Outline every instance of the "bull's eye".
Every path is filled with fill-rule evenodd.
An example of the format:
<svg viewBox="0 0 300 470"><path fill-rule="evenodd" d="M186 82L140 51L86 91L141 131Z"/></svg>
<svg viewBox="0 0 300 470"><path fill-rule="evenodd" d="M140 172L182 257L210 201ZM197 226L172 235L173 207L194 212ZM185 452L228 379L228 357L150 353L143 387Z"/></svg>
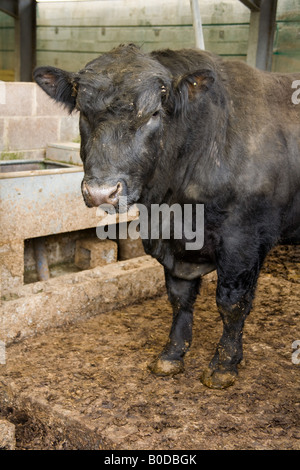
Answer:
<svg viewBox="0 0 300 470"><path fill-rule="evenodd" d="M159 119L161 114L159 110L158 110L153 113L152 114L142 126L152 130L157 129L155 128L159 125L160 119Z"/></svg>
<svg viewBox="0 0 300 470"><path fill-rule="evenodd" d="M158 110L154 112L148 121L148 125L149 124L157 122L158 118L159 118L160 114L159 110Z"/></svg>

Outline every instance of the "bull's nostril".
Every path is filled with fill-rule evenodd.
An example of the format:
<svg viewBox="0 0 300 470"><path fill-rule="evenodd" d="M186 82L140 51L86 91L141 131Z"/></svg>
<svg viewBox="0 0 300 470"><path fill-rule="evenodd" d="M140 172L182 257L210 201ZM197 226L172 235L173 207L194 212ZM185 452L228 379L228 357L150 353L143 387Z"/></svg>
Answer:
<svg viewBox="0 0 300 470"><path fill-rule="evenodd" d="M102 186L90 185L84 181L82 185L82 191L85 201L88 206L99 206L103 204L117 205L120 196L121 196L123 189L122 183L118 182L115 187L104 185Z"/></svg>
<svg viewBox="0 0 300 470"><path fill-rule="evenodd" d="M119 182L118 182L112 193L109 195L108 199L112 201L111 203L113 204L117 202L122 192L122 184Z"/></svg>
<svg viewBox="0 0 300 470"><path fill-rule="evenodd" d="M85 181L83 181L82 184L82 191L87 197L89 194L89 193L87 185Z"/></svg>

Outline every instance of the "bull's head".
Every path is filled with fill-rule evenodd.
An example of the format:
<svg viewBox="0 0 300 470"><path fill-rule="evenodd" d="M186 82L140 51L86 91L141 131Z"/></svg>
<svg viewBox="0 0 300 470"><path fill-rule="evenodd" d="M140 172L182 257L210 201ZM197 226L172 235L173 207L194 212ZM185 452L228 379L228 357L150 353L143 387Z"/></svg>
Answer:
<svg viewBox="0 0 300 470"><path fill-rule="evenodd" d="M145 186L150 180L156 168L168 127L174 126L174 117L184 114L186 104L208 89L214 81L214 72L208 69L174 77L169 69L153 56L142 53L140 49L133 45L119 47L87 64L85 68L77 73L70 73L54 67L40 67L35 70L34 78L40 87L53 99L64 104L72 112L75 108L80 112L81 158L83 162L85 175L82 184L82 192L86 205L90 207L106 203L117 206L120 196L127 196L128 206L138 201Z"/></svg>

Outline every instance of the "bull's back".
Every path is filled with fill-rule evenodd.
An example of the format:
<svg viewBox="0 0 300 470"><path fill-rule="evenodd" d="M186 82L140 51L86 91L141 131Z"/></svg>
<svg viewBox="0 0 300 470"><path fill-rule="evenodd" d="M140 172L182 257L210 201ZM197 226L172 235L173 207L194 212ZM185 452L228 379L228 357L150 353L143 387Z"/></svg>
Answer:
<svg viewBox="0 0 300 470"><path fill-rule="evenodd" d="M239 167L240 174L238 178L241 185L249 195L254 193L266 198L282 211L284 221L281 234L284 239L300 240L300 91L300 74L284 74L263 72L248 66L242 62L226 63L224 68L227 74L226 85L229 101L229 119L232 127L244 145L244 160Z"/></svg>
<svg viewBox="0 0 300 470"><path fill-rule="evenodd" d="M250 117L253 119L249 124L260 124L270 119L273 125L280 124L285 124L300 127L300 92L297 92L297 87L300 91L300 74L287 74L266 72L255 69L242 62L238 61L224 62L224 67L226 88L229 98L237 111L242 117L246 118Z"/></svg>
<svg viewBox="0 0 300 470"><path fill-rule="evenodd" d="M290 173L296 184L300 182L300 99L296 100L295 86L300 87L300 74L284 74L264 72L253 68L241 62L227 62L224 68L226 75L225 79L229 110L229 118L231 127L244 143L244 151L248 159L253 159L253 164L265 171L267 165L270 170L272 165L281 172L285 170Z"/></svg>

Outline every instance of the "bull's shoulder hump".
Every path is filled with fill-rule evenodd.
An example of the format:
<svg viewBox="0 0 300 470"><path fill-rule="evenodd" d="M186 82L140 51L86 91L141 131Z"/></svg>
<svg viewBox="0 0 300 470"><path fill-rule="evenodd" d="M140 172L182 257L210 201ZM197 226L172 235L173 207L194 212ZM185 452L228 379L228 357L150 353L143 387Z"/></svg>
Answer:
<svg viewBox="0 0 300 470"><path fill-rule="evenodd" d="M223 67L229 77L234 77L238 76L240 80L249 83L250 79L254 79L259 81L263 84L268 85L272 84L276 85L286 85L300 79L300 73L293 73L271 72L260 70L249 65L245 62L238 60L224 60L223 63Z"/></svg>
<svg viewBox="0 0 300 470"><path fill-rule="evenodd" d="M210 69L216 69L221 60L223 62L222 58L210 52L197 49L183 49L179 50L164 49L160 50L157 50L150 53L151 57L158 61L174 75L192 72L196 70L209 68Z"/></svg>

